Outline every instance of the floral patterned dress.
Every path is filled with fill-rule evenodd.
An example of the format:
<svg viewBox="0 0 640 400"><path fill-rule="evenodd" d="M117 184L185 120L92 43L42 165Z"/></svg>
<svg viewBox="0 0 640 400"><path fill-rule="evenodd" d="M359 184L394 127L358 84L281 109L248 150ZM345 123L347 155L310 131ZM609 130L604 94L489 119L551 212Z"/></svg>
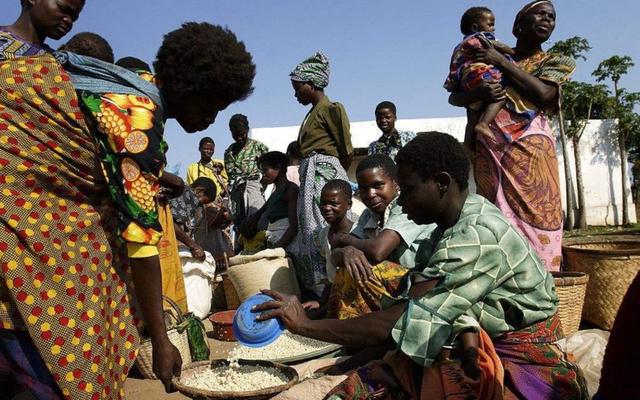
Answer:
<svg viewBox="0 0 640 400"><path fill-rule="evenodd" d="M530 123L515 110L533 109L537 107L525 99L514 94L509 98L521 100L522 104L515 104L515 109L504 107L490 126L493 133L493 137L478 136L474 166L474 174L478 193L493 202L533 245L548 270L558 271L561 263L562 220L563 222L558 166L554 133L542 109ZM568 79L575 68L575 62L569 57L541 52L517 63L520 68L544 81L559 86ZM507 92L515 90L508 86Z"/></svg>

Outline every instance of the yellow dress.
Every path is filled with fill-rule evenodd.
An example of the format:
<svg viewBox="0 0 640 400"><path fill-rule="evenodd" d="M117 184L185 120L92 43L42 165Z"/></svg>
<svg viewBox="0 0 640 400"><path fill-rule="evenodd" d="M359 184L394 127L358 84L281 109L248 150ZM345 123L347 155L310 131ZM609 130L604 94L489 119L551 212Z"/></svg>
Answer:
<svg viewBox="0 0 640 400"><path fill-rule="evenodd" d="M188 311L184 281L181 263L178 253L178 244L175 233L173 220L169 205L164 206L158 206L158 212L159 220L163 230L163 235L157 246L158 247L162 277L162 294L175 302L184 313Z"/></svg>

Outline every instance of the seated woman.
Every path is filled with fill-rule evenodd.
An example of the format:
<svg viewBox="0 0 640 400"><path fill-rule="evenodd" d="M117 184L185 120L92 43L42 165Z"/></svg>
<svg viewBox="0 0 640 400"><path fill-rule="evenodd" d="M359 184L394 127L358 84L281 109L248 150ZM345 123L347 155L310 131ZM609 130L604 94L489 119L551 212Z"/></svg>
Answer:
<svg viewBox="0 0 640 400"><path fill-rule="evenodd" d="M331 237L332 256L336 266L340 267L335 276L327 309L327 316L341 319L354 317L380 309L380 301L386 295L393 294L410 266L426 262L430 254L431 245L426 242L436 225L419 225L409 220L397 203L398 187L396 180L396 165L390 157L384 154L375 154L365 158L357 167L356 172L360 196L367 208L361 215L350 234L336 233Z"/></svg>
<svg viewBox="0 0 640 400"><path fill-rule="evenodd" d="M298 223L296 209L298 197L298 186L287 179L288 157L283 152L273 151L261 155L258 159L258 164L262 174L261 184L265 186L273 183L275 187L269 198L259 210L245 219L242 231L252 237L256 234L260 219L264 215L268 221L267 234L267 248L284 248L291 253L296 247L291 246L298 232Z"/></svg>
<svg viewBox="0 0 640 400"><path fill-rule="evenodd" d="M381 359L355 366L346 379L325 397L329 399L363 399L374 393L378 399L440 399L463 398L486 399L587 399L587 390L579 368L570 362L555 342L563 336L557 312L557 299L552 278L531 245L490 201L468 191L469 162L461 144L452 136L437 132L420 134L398 153L398 181L401 191L399 203L410 219L420 224L437 223L434 235L439 237L430 260L405 276L402 294L385 304L385 308L348 321L332 319L309 320L297 298L266 290L275 300L257 306L258 320L279 317L290 331L304 336L349 346L368 346L369 353L376 346L387 345L394 349ZM482 371L478 380L467 379L460 366L459 351L447 345L459 322L469 323L477 322L480 335L478 363ZM347 370L346 365L338 364L336 369Z"/></svg>

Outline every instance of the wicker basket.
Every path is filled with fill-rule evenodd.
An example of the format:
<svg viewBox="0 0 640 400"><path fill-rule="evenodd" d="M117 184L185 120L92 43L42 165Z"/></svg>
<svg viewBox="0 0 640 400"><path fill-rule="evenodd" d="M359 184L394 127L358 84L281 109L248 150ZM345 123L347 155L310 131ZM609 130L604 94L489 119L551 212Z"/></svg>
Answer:
<svg viewBox="0 0 640 400"><path fill-rule="evenodd" d="M559 300L558 313L563 329L565 336L569 336L579 330L587 285L589 278L585 273L577 272L552 272L554 278L557 296Z"/></svg>
<svg viewBox="0 0 640 400"><path fill-rule="evenodd" d="M209 399L221 399L230 400L249 399L253 400L268 399L298 383L298 374L294 368L281 364L268 361L256 360L238 360L239 365L253 365L274 368L278 370L288 378L288 383L279 386L258 390L243 392L223 392L200 389L187 386L182 383L182 379L189 377L194 374L207 369L228 365L228 360L214 360L193 363L183 367L180 379L175 377L172 381L178 391L184 395L194 399L202 400Z"/></svg>
<svg viewBox="0 0 640 400"><path fill-rule="evenodd" d="M136 361L136 366L142 375L148 379L158 379L153 372L153 358L152 354L153 350L151 339L149 338L141 341L138 354ZM186 328L180 332L175 326L167 330L167 335L170 341L178 350L182 358L183 364L191 363L191 356L188 338L188 333ZM167 297L163 295L163 300L170 304L176 315L177 325L183 322L182 316L182 312L177 304Z"/></svg>
<svg viewBox="0 0 640 400"><path fill-rule="evenodd" d="M568 271L588 273L589 278L583 312L583 318L603 329L611 329L624 295L640 268L640 239L625 239L617 238L608 241L606 237L601 237L588 242L573 243L563 246L564 260Z"/></svg>

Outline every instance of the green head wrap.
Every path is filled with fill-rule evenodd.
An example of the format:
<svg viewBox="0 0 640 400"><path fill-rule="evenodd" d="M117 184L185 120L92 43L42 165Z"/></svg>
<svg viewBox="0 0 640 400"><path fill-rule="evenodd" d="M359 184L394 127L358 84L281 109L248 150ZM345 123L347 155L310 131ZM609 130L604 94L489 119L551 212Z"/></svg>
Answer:
<svg viewBox="0 0 640 400"><path fill-rule="evenodd" d="M302 82L312 82L318 89L323 89L329 84L329 59L321 52L314 53L314 55L300 63L290 74L291 80Z"/></svg>

